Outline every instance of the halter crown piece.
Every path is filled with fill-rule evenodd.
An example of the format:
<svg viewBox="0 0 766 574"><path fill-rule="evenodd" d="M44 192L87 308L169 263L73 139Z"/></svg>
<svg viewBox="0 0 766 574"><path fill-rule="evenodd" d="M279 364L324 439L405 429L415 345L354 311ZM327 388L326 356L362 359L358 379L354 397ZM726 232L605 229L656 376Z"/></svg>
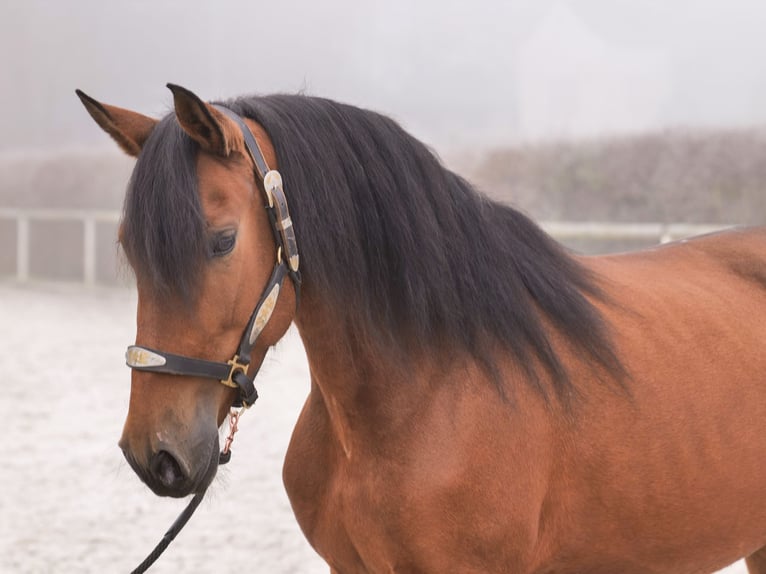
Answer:
<svg viewBox="0 0 766 574"><path fill-rule="evenodd" d="M140 346L129 346L126 353L126 364L134 370L213 379L226 386L239 389L239 394L233 406L250 407L258 397L254 384L255 372L251 378L246 373L251 360L251 353L260 334L268 323L276 306L285 276L289 275L294 284L297 302L300 297L299 253L285 194L282 187L282 178L278 171L269 169L262 152L252 132L240 116L222 105L213 106L237 124L242 132L248 153L253 162L255 174L262 182L267 202L265 206L277 249L276 265L247 324L236 352L227 362L212 361L173 354Z"/></svg>

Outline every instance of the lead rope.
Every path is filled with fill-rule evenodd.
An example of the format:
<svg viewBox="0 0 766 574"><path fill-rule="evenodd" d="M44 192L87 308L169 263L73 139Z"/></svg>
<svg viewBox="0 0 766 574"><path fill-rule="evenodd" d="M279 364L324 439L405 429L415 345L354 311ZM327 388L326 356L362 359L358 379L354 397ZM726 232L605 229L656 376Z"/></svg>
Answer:
<svg viewBox="0 0 766 574"><path fill-rule="evenodd" d="M183 528L191 517L203 499L206 491L195 494L187 506L177 518L154 549L137 568L133 570L131 574L142 574L147 571L165 550L176 536Z"/></svg>
<svg viewBox="0 0 766 574"><path fill-rule="evenodd" d="M130 574L143 574L152 566L187 523L202 501L207 490L195 494L186 507L176 519L157 545L138 567L133 570ZM234 436L238 429L238 423L241 416L245 411L247 407L243 407L239 409L232 409L229 414L229 432L225 442L224 447L219 455L219 465L226 464L231 458L231 446L234 440Z"/></svg>

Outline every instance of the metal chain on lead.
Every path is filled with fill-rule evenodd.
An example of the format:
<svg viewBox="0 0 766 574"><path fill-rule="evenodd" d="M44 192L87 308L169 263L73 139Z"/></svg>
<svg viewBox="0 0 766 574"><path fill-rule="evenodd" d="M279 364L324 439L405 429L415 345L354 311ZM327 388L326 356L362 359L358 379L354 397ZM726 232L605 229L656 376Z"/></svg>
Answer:
<svg viewBox="0 0 766 574"><path fill-rule="evenodd" d="M219 455L219 465L227 463L231 457L231 446L234 440L234 436L238 429L238 423L241 416L248 407L242 406L240 409L232 408L229 414L229 431L225 441L224 446Z"/></svg>

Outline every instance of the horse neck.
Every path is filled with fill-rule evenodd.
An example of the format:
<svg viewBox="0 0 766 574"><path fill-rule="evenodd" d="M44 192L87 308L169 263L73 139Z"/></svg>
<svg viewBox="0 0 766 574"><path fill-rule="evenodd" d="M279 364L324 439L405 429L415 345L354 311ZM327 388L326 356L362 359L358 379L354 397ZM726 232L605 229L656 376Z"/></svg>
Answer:
<svg viewBox="0 0 766 574"><path fill-rule="evenodd" d="M360 326L341 317L349 315L337 311L308 294L302 298L300 312L295 322L303 342L309 363L312 380L312 393L319 393L341 442L352 442L356 437L366 441L373 438L379 445L397 436L397 430L411 425L412 417L429 399L428 383L431 367L426 361L414 361L406 365L383 355L378 347L365 343L360 335Z"/></svg>

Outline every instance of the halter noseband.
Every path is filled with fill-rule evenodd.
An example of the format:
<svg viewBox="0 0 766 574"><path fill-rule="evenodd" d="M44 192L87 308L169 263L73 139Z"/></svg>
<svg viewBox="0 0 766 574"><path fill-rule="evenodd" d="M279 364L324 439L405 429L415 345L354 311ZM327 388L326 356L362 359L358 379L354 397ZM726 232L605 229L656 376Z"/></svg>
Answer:
<svg viewBox="0 0 766 574"><path fill-rule="evenodd" d="M241 130L248 153L253 162L256 175L262 181L267 201L265 206L277 248L277 262L266 286L245 328L236 353L226 362L220 362L188 357L139 346L129 346L126 353L126 364L134 370L214 379L227 386L239 389L239 394L233 406L250 407L258 397L254 384L255 372L252 378L246 374L251 360L251 353L260 334L267 324L276 306L285 276L289 275L294 285L297 302L300 296L301 277L299 271L299 255L294 231L282 185L282 178L278 171L269 169L262 152L253 134L241 117L226 107L215 105L217 109L235 122Z"/></svg>

